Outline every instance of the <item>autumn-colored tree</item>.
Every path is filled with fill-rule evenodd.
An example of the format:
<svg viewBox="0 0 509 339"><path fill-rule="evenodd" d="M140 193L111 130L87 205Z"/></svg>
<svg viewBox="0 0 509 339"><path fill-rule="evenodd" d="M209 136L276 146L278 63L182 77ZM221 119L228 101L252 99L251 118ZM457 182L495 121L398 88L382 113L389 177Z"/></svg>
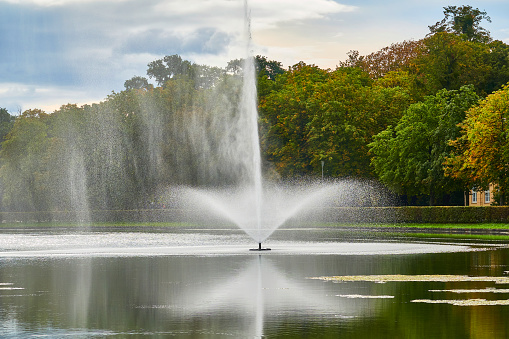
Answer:
<svg viewBox="0 0 509 339"><path fill-rule="evenodd" d="M409 64L415 58L422 53L422 47L423 41L421 40L415 41L410 40L399 43L395 43L378 51L362 57L358 51L350 51L348 54L348 60L339 64L340 67L356 67L360 68L369 74L373 78L379 78L392 71L396 71L406 69Z"/></svg>
<svg viewBox="0 0 509 339"><path fill-rule="evenodd" d="M308 126L309 151L312 157L310 163L316 171L319 167L321 161L325 161L327 166L327 174L336 177L372 177L373 174L369 165L370 157L367 146L374 136L389 125L397 122L410 102L409 94L400 88L393 88L373 87L372 82L365 73L355 69L339 69L331 73L327 81L317 86L315 95L307 101L308 111L312 118Z"/></svg>
<svg viewBox="0 0 509 339"><path fill-rule="evenodd" d="M283 175L300 175L310 173L312 169L311 162L313 158L309 151L308 125L313 117L309 112L307 107L308 101L315 93L318 84L326 81L329 76L328 72L314 65L308 65L302 62L295 65L279 78L282 88L264 97L260 103L260 112L266 131L262 142L269 161L273 162L278 172Z"/></svg>
<svg viewBox="0 0 509 339"><path fill-rule="evenodd" d="M447 167L446 171L449 176L469 181L472 186L487 188L489 183L495 184L498 188L498 203L507 205L508 199L509 177L508 173L509 155L508 124L507 119L509 115L509 84L500 90L490 95L478 105L469 110L464 121L461 125L461 136L450 143L456 150L456 155L451 155L446 162Z"/></svg>
<svg viewBox="0 0 509 339"><path fill-rule="evenodd" d="M326 162L325 174L332 176L371 177L367 145L373 136L390 124L396 123L410 102L407 92L399 87L373 86L373 80L364 72L357 68L339 68L334 72L322 70L316 67L300 63L280 78L285 81L280 90L274 91L261 102L262 114L268 130L264 140L268 157L276 166L278 172L284 176L319 173L322 161Z"/></svg>

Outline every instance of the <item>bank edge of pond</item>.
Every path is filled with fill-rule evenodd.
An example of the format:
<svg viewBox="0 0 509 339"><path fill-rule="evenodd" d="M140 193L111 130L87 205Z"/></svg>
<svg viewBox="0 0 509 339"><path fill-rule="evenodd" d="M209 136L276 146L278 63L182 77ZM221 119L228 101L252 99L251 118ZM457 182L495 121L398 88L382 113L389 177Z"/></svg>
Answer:
<svg viewBox="0 0 509 339"><path fill-rule="evenodd" d="M435 238L468 239L490 240L509 241L509 224L488 223L468 224L449 224L407 223L395 224L389 223L385 224L377 223L372 224L337 224L328 226L344 230L349 230L352 232L361 232L369 234L380 233L390 237Z"/></svg>
<svg viewBox="0 0 509 339"><path fill-rule="evenodd" d="M444 238L453 238L509 241L509 224L489 223L467 224L456 224L402 223L303 223L289 224L281 226L281 230L289 230L310 228L353 233L378 234L391 237ZM90 223L68 222L14 223L0 223L0 230L33 230L54 229L103 231L101 230L146 231L163 231L173 229L223 229L240 230L233 224L218 224L214 225L184 222L123 222L94 222Z"/></svg>

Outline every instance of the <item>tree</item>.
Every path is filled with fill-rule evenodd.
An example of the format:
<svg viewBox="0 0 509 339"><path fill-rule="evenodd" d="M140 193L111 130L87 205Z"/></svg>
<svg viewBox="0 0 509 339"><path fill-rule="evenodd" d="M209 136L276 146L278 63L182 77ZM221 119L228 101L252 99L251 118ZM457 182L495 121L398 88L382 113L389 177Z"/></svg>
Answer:
<svg viewBox="0 0 509 339"><path fill-rule="evenodd" d="M218 67L212 67L204 65L199 65L183 59L177 54L165 57L154 61L148 64L147 74L150 78L154 78L159 86L164 87L166 86L168 81L179 79L187 79L193 81L196 88L200 88L207 89L213 87L216 81L224 75L225 71Z"/></svg>
<svg viewBox="0 0 509 339"><path fill-rule="evenodd" d="M406 91L400 88L385 88L372 85L373 83L366 73L356 69L339 69L331 73L327 81L317 85L315 94L307 101L308 111L312 118L308 125L308 135L309 151L312 157L311 164L315 169L319 167L321 161L327 161L327 175L343 177L374 177L369 165L370 157L367 146L374 136L389 125L397 122L408 105L410 100Z"/></svg>
<svg viewBox="0 0 509 339"><path fill-rule="evenodd" d="M273 60L268 60L266 56L257 55L254 59L257 76L257 90L259 98L264 97L277 87L276 78L285 73L281 62ZM226 69L226 72L233 75L242 75L244 59L235 59L228 62Z"/></svg>
<svg viewBox="0 0 509 339"><path fill-rule="evenodd" d="M186 60L182 60L182 59L179 55L175 54L176 55L166 56L164 58L153 61L148 64L147 75L151 78L155 78L155 79L159 86L164 86L167 81L176 77L183 76L194 78L192 63Z"/></svg>
<svg viewBox="0 0 509 339"><path fill-rule="evenodd" d="M314 168L311 163L313 158L309 150L308 125L313 117L308 110L308 101L315 93L317 85L325 81L329 77L328 72L314 65L309 65L301 62L293 66L278 79L281 84L281 88L269 94L260 101L260 112L264 126L267 131L262 139L262 145L269 160L275 164L277 172L284 176L310 174Z"/></svg>
<svg viewBox="0 0 509 339"><path fill-rule="evenodd" d="M0 142L4 141L6 136L12 128L15 120L15 117L10 115L7 110L8 109L2 108L0 108Z"/></svg>
<svg viewBox="0 0 509 339"><path fill-rule="evenodd" d="M491 41L490 32L480 26L481 21L484 20L491 22L490 18L485 11L480 11L478 8L474 9L470 6L449 6L444 8L444 12L445 18L435 24L436 25L429 26L430 31L430 35L443 32L452 33L459 36L465 41L469 41L487 43Z"/></svg>
<svg viewBox="0 0 509 339"><path fill-rule="evenodd" d="M507 67L501 62L507 57L506 50L499 44L495 44L493 49L488 44L470 41L465 41L453 33L440 32L428 37L423 42L423 51L410 65L408 71L415 76L419 86L430 96L442 89L457 90L462 86L472 84L480 95L486 96L492 88L496 88L509 81Z"/></svg>
<svg viewBox="0 0 509 339"><path fill-rule="evenodd" d="M44 177L47 172L46 169L47 162L46 153L48 145L47 129L48 129L46 122L48 115L41 110L26 110L16 120L13 127L2 144L2 149L0 153L2 160L2 165L0 169L0 176L2 180L4 192L3 199L4 206L16 211L24 211L45 210L47 207L47 200L44 193Z"/></svg>
<svg viewBox="0 0 509 339"><path fill-rule="evenodd" d="M137 76L136 76L128 80L125 81L124 86L126 90L137 89L142 89L147 90L151 88L151 86L148 82L148 81L145 77Z"/></svg>
<svg viewBox="0 0 509 339"><path fill-rule="evenodd" d="M274 163L279 174L284 176L316 174L320 172L321 161L327 161L326 174L330 176L353 177L372 177L367 146L373 136L391 124L396 123L408 105L410 100L406 91L399 87L391 88L380 86L373 86L373 81L367 73L357 68L339 68L334 71L320 69L316 66L299 63L277 79L281 85L264 98L260 103L263 122L267 131L263 139L263 144L269 159Z"/></svg>
<svg viewBox="0 0 509 339"><path fill-rule="evenodd" d="M422 40L416 41L409 40L399 43L395 43L378 51L362 57L359 52L354 50L348 53L349 60L340 63L339 67L358 67L368 73L374 79L382 77L389 72L401 70L406 68L406 66L422 52Z"/></svg>
<svg viewBox="0 0 509 339"><path fill-rule="evenodd" d="M259 73L260 76L263 76L270 80L274 81L278 75L286 73L282 66L281 62L273 60L268 60L266 56L257 55L255 58L256 69Z"/></svg>
<svg viewBox="0 0 509 339"><path fill-rule="evenodd" d="M465 86L458 90L441 90L436 95L426 97L423 102L412 104L407 110L399 122L393 127L391 126L374 137L374 141L368 145L374 156L371 163L380 180L395 192L401 194L415 195L424 194L430 196L430 205L434 205L438 200L438 196L465 189L465 183L445 176L443 162L453 151L448 141L453 140L459 136L459 129L458 124L465 118L465 112L479 100L472 86Z"/></svg>
<svg viewBox="0 0 509 339"><path fill-rule="evenodd" d="M456 152L447 158L447 174L453 178L460 178L468 181L471 185L486 189L491 182L497 186L499 203L503 205L508 203L509 189L509 177L508 173L509 155L508 124L507 119L509 115L509 85L490 95L477 106L473 107L468 111L465 119L461 126L461 135L450 143Z"/></svg>

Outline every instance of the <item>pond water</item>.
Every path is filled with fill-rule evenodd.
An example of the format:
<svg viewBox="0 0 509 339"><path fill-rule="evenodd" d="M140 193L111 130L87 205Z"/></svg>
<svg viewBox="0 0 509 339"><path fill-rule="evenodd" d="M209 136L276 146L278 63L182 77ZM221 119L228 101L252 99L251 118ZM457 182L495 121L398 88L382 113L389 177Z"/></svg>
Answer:
<svg viewBox="0 0 509 339"><path fill-rule="evenodd" d="M326 229L280 230L265 244L273 250L265 252L248 251L256 245L246 236L234 230L176 229L136 229L81 231L50 229L1 230L0 239L0 337L5 338L42 337L104 338L145 338L149 337L210 338L509 338L509 248L503 244L395 239L373 235L368 238Z"/></svg>

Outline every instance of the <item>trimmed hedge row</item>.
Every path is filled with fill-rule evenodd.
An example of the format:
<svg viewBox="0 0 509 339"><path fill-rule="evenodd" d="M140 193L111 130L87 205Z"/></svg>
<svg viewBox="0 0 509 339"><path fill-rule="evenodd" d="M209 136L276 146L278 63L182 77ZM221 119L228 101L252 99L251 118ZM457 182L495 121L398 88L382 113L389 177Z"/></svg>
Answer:
<svg viewBox="0 0 509 339"><path fill-rule="evenodd" d="M509 223L509 206L461 207L463 206L441 207L333 207L317 209L294 217L295 221L335 222L401 223ZM86 212L0 212L0 222L4 223L27 222L156 222L222 222L220 218L203 215L198 211L178 209L148 209L146 210L101 210Z"/></svg>
<svg viewBox="0 0 509 339"><path fill-rule="evenodd" d="M331 208L325 213L329 222L355 222L396 223L497 223L509 223L509 206L491 206L475 207L453 206L408 206L404 207L384 207L350 208Z"/></svg>
<svg viewBox="0 0 509 339"><path fill-rule="evenodd" d="M509 206L492 206L474 207L453 206L449 207L405 207L397 209L397 217L400 222L413 223L509 223Z"/></svg>

